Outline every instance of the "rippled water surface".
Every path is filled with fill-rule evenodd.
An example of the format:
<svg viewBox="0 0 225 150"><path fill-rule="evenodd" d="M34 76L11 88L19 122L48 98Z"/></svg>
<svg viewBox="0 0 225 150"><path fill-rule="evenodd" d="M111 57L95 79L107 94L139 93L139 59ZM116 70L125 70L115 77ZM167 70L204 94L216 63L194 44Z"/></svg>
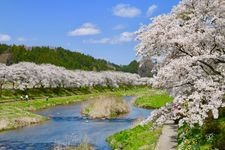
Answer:
<svg viewBox="0 0 225 150"><path fill-rule="evenodd" d="M33 126L0 133L0 150L49 150L53 149L57 145L76 145L83 141L87 141L96 147L96 149L103 150L108 150L110 149L105 139L110 135L117 132L130 127L135 119L142 117L147 117L151 111L145 109L139 108L132 106L131 112L124 116L114 119L108 120L110 119L89 120L86 118L81 116L80 112L80 108L83 103L64 106L59 106L52 108L39 111L36 113L38 114L51 117L50 120L38 125ZM130 102L132 98L128 96L123 99Z"/></svg>

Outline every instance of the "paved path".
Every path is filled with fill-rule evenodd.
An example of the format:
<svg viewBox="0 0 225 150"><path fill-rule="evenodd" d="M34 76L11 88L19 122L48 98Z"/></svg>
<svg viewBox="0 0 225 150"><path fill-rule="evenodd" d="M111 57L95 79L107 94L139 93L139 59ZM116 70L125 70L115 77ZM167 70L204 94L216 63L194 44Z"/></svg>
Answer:
<svg viewBox="0 0 225 150"><path fill-rule="evenodd" d="M155 150L176 150L177 140L177 127L178 129L177 125L174 125L173 122L169 122L167 123L163 126L162 133L160 136L160 137Z"/></svg>

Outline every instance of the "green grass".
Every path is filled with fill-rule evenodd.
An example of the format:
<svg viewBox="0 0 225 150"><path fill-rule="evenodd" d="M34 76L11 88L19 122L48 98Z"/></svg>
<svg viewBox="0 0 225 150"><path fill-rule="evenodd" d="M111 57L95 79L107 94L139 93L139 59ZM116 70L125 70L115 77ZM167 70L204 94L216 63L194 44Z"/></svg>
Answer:
<svg viewBox="0 0 225 150"><path fill-rule="evenodd" d="M31 112L36 110L41 109L52 107L59 105L61 105L73 103L80 101L82 101L96 97L104 95L107 96L119 96L134 95L139 96L149 92L150 90L152 90L147 87L124 87L116 89L112 88L102 88L96 87L98 88L88 88L85 90L83 89L75 91L77 92L79 91L78 95L50 98L47 102L45 99L42 92L38 95L38 92L35 92L36 96L42 96L43 96L43 98L32 100L27 102L25 101L17 101L9 103L2 103L0 106L0 131L2 130L6 130L24 126L41 122L46 120L47 118L37 115ZM57 91L60 93L66 93L64 88L63 91ZM56 93L51 91L50 89L48 94Z"/></svg>
<svg viewBox="0 0 225 150"><path fill-rule="evenodd" d="M150 129L152 125L151 122L150 124L143 126L137 126L131 129L128 129L117 133L107 138L108 143L109 143L112 148L112 149L125 150L140 150L138 149L145 150L154 150L155 147L158 139L161 133L161 127L158 128L153 130Z"/></svg>
<svg viewBox="0 0 225 150"><path fill-rule="evenodd" d="M171 98L168 94L164 93L156 93L151 95L147 95L137 98L137 101L136 99L135 104L136 106L150 109L156 109L161 107L162 106L163 106L167 103L172 102L172 96Z"/></svg>
<svg viewBox="0 0 225 150"><path fill-rule="evenodd" d="M79 95L95 93L109 91L115 91L126 89L124 90L133 88L134 87L124 86L123 86L117 89L112 87L106 87L94 86L96 87L91 87L73 88L40 88L28 89L24 91L16 89L5 89L1 90L0 101L1 102L9 100L12 101L12 100L15 101L20 100L20 97L25 95L29 95L29 98L32 99L39 99L48 97L52 98L53 97L63 97L68 96Z"/></svg>

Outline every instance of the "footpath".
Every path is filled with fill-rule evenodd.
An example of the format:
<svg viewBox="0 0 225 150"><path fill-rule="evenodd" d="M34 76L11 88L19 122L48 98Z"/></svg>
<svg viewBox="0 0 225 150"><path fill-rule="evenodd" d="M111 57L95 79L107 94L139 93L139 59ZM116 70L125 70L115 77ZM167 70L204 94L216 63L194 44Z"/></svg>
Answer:
<svg viewBox="0 0 225 150"><path fill-rule="evenodd" d="M171 122L168 122L164 125L162 130L162 134L161 134L159 139L155 150L176 150L177 142L177 132L178 126L174 124L174 123L170 121Z"/></svg>

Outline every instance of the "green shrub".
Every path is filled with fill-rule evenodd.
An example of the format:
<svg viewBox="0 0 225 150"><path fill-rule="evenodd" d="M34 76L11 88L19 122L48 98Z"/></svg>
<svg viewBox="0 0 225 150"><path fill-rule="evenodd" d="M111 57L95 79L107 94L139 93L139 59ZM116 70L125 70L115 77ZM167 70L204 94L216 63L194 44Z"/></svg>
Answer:
<svg viewBox="0 0 225 150"><path fill-rule="evenodd" d="M208 150L215 149L224 150L225 148L225 117L221 115L219 119L207 119L203 126L202 127L198 126L195 126L192 128L186 125L183 125L185 126L179 128L178 133L178 149L180 150L193 149Z"/></svg>

